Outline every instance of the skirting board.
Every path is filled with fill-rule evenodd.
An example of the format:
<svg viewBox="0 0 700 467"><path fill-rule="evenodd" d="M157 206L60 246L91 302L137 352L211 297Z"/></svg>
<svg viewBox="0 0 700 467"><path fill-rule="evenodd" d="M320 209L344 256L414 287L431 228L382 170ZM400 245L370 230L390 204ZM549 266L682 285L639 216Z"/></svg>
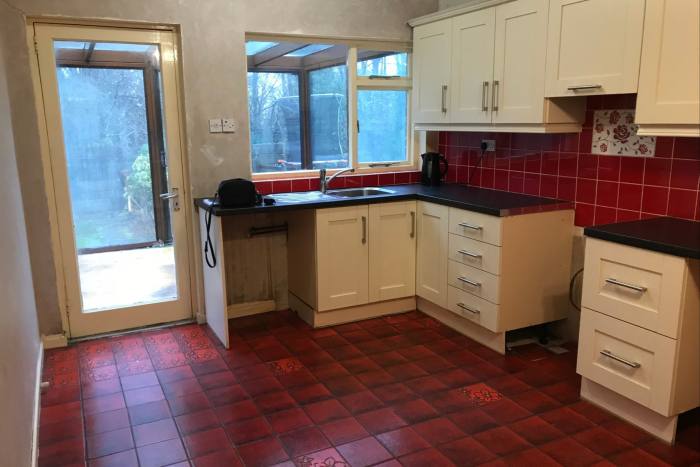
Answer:
<svg viewBox="0 0 700 467"><path fill-rule="evenodd" d="M464 335L499 353L505 354L506 350L506 333L494 333L457 315L450 311L420 297L417 297L416 306L418 310L423 312Z"/></svg>
<svg viewBox="0 0 700 467"><path fill-rule="evenodd" d="M32 467L37 467L38 463L39 447L39 436L40 414L41 392L41 387L43 368L44 351L45 345L43 342L39 342L39 348L36 365L35 391L34 406L34 411L32 419L32 441L31 445Z"/></svg>
<svg viewBox="0 0 700 467"><path fill-rule="evenodd" d="M42 335L41 338L43 344L43 348L46 350L57 348L67 347L68 343L67 337L63 334L53 334L51 335Z"/></svg>
<svg viewBox="0 0 700 467"><path fill-rule="evenodd" d="M630 423L670 444L674 444L678 417L666 417L651 410L617 393L582 376L581 383L581 398L586 400L606 410Z"/></svg>
<svg viewBox="0 0 700 467"><path fill-rule="evenodd" d="M410 297L369 304L323 312L317 312L304 302L293 294L289 292L289 307L298 313L301 318L314 328L324 327L358 321L366 319L412 311L416 309L416 304L415 297Z"/></svg>
<svg viewBox="0 0 700 467"><path fill-rule="evenodd" d="M265 301L260 301L237 304L229 305L227 308L228 319L236 318L275 311L276 305L274 300L263 300Z"/></svg>

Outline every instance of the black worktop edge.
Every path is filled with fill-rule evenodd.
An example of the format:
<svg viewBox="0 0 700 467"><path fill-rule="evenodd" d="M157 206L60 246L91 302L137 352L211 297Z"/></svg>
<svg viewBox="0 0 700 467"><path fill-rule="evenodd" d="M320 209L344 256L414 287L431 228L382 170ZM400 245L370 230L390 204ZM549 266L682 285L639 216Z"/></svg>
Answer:
<svg viewBox="0 0 700 467"><path fill-rule="evenodd" d="M700 249L656 240L646 239L618 232L612 232L596 228L596 226L592 226L584 228L584 235L589 237L625 245L685 258L700 259Z"/></svg>

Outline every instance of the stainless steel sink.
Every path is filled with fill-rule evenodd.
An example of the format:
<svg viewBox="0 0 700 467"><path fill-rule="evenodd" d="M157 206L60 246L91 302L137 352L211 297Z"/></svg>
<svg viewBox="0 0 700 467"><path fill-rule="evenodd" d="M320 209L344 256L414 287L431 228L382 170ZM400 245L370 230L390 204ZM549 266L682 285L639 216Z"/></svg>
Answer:
<svg viewBox="0 0 700 467"><path fill-rule="evenodd" d="M330 190L325 193L331 196L345 198L351 198L373 196L392 194L395 192L388 189L373 187L367 187L365 188L356 188L348 189Z"/></svg>
<svg viewBox="0 0 700 467"><path fill-rule="evenodd" d="M291 204L296 203L305 203L317 201L324 199L328 199L329 196L318 191L311 191L307 192L280 193L271 195L276 201L283 203L287 203Z"/></svg>

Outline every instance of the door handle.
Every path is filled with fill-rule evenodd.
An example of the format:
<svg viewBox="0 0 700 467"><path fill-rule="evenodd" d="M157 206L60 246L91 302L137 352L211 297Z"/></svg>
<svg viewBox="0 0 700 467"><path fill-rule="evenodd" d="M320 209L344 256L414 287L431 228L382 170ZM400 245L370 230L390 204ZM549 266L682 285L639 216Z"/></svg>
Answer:
<svg viewBox="0 0 700 467"><path fill-rule="evenodd" d="M567 87L567 90L571 91L588 90L593 90L602 88L602 85L598 84L583 84L585 85L581 85L571 86Z"/></svg>
<svg viewBox="0 0 700 467"><path fill-rule="evenodd" d="M442 85L441 106L442 113L447 113L447 98L446 100L448 86L446 85Z"/></svg>
<svg viewBox="0 0 700 467"><path fill-rule="evenodd" d="M489 83L488 81L484 81L482 87L482 111L488 111L488 93Z"/></svg>
<svg viewBox="0 0 700 467"><path fill-rule="evenodd" d="M365 216L362 216L362 240L362 244L366 244L367 239L366 235L367 231L366 227L367 223L367 220Z"/></svg>
<svg viewBox="0 0 700 467"><path fill-rule="evenodd" d="M180 211L179 196L179 192L178 188L173 188L170 192L160 194L159 197L163 200L174 200L171 202L174 211Z"/></svg>
<svg viewBox="0 0 700 467"><path fill-rule="evenodd" d="M498 95L500 82L496 79L493 83L492 102L492 110L496 112L499 110L498 103Z"/></svg>
<svg viewBox="0 0 700 467"><path fill-rule="evenodd" d="M414 238L415 236L416 221L415 216L415 212L413 211L410 212L411 220L411 227L410 238Z"/></svg>

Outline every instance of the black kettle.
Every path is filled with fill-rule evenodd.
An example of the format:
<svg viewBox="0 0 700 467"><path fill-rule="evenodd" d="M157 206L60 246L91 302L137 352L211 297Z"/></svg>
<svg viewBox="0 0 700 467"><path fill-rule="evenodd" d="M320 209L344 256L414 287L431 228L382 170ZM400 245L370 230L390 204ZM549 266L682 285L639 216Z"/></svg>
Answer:
<svg viewBox="0 0 700 467"><path fill-rule="evenodd" d="M448 166L447 159L442 154L429 152L421 155L422 160L421 183L424 185L440 185L448 170ZM444 163L444 169L441 169L440 162Z"/></svg>

